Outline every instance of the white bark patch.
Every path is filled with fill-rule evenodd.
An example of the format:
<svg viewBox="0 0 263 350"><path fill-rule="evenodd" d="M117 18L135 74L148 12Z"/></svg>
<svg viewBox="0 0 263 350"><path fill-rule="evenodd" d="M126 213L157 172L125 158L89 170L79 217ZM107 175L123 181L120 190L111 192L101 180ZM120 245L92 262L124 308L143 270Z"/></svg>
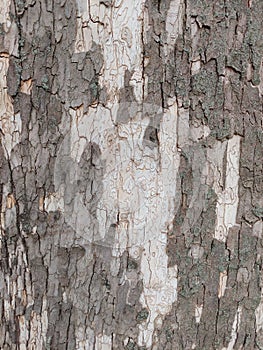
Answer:
<svg viewBox="0 0 263 350"><path fill-rule="evenodd" d="M215 189L218 196L218 200L216 209L217 215L217 221L215 231L215 238L220 241L225 242L230 228L236 225L236 218L239 200L238 195L239 173L240 146L240 136L234 135L227 143L227 159L226 172L225 187L224 191L218 190L218 185L215 186Z"/></svg>
<svg viewBox="0 0 263 350"><path fill-rule="evenodd" d="M104 334L96 337L95 350L111 350L112 348L112 337Z"/></svg>
<svg viewBox="0 0 263 350"><path fill-rule="evenodd" d="M100 239L103 239L111 224L117 222L117 214L119 218L118 233L114 247L114 255L118 256L123 253L127 246L131 247L145 243L144 227L146 218L154 218L161 206L165 205L164 210L172 208L172 193L169 185L175 181L175 176L172 170L178 166L179 158L171 131L160 129L160 148L163 147L164 153L162 157L162 171L159 176L160 164L158 157L158 147L151 148L144 144L143 138L149 122L148 118L141 119L140 112L128 123L115 127L116 109L111 111L101 106L90 108L88 115L78 114L78 111L72 111L72 123L70 131L70 138L64 141L70 143L68 156L75 161L77 166L87 142L94 142L100 147L102 161L105 165L105 175L103 181L103 192L99 194L100 198L97 208L97 215L99 222ZM57 209L61 210L62 204L63 189L57 188L57 194L51 194L45 200L45 207L48 211ZM77 200L75 209L70 215L74 228L81 233L76 227L75 223L83 217L87 225L88 215L88 209ZM129 225L129 240L122 236L118 239L119 234L125 227L128 219ZM73 169L69 176L69 182L77 179L77 168ZM163 216L161 226L166 227L167 219ZM170 130L173 128L172 123L166 115L167 122L171 123ZM87 235L91 233L87 227ZM86 236L87 241L92 238ZM86 234L84 229L82 236ZM74 218L75 212L78 217Z"/></svg>
<svg viewBox="0 0 263 350"><path fill-rule="evenodd" d="M263 331L263 289L261 286L261 300L256 310L255 309L256 323L256 333L259 333ZM255 227L255 224L254 225ZM262 232L261 233L262 235Z"/></svg>
<svg viewBox="0 0 263 350"><path fill-rule="evenodd" d="M223 348L222 350L233 350L235 345L236 341L240 326L242 313L242 308L243 307L239 306L238 307L234 320L232 327L231 335L231 339L229 343L227 348Z"/></svg>
<svg viewBox="0 0 263 350"><path fill-rule="evenodd" d="M221 193L224 183L223 165L224 155L227 148L227 141L223 142L216 142L211 149L208 149L207 157L208 159L208 166L207 173L209 176L207 177L208 185L212 186L216 193L217 194Z"/></svg>
<svg viewBox="0 0 263 350"><path fill-rule="evenodd" d="M203 309L203 304L201 305L196 305L195 311L195 315L196 323L200 323L201 318Z"/></svg>
<svg viewBox="0 0 263 350"><path fill-rule="evenodd" d="M167 235L172 228L174 213L174 201L176 193L176 179L180 158L176 147L177 133L177 121L178 109L175 101L170 101L170 108L164 113L159 130L153 128L158 134L158 141L153 142L145 138L146 132L150 122L149 117L145 117L134 108L135 114L133 118L125 124L115 125L117 108L108 109L99 105L90 109L87 116L80 111L72 111L72 121L70 131L69 147L64 146L77 166L87 142L96 143L100 149L102 162L104 165L103 192L98 194L99 198L96 215L99 227L98 236L94 238L94 233L90 226L91 219L89 211L77 193L73 200L75 207L68 212L65 202L63 209L66 221L74 228L76 235L76 240L95 242L112 247L112 255L118 259L128 248L130 256L136 259L141 258L141 273L143 281L143 292L140 299L143 306L149 310L149 316L146 322L140 325L139 344L151 347L156 324L169 312L177 297L177 267L168 268L168 257L166 253ZM53 210L59 207L59 203L67 184L57 188L57 194L52 194L45 201L45 210ZM117 223L116 234L112 241L104 240L111 225ZM78 174L73 166L68 175L71 183ZM113 275L117 267L112 264Z"/></svg>
<svg viewBox="0 0 263 350"><path fill-rule="evenodd" d="M75 231L79 240L83 243L103 240L111 224L116 221L118 209L116 201L116 195L115 186L111 183L114 170L118 174L118 151L117 153L118 144L114 141L117 136L117 130L115 127L110 110L101 106L96 107L90 107L88 114L83 114L82 108L70 111L72 119L69 135L65 137L64 141L61 147L60 158L66 157L68 161L72 160L75 164L71 167L65 184L60 184L57 179L59 175L60 170L55 168L55 173L56 193L49 196L45 201L45 206L46 210L61 210L64 214L67 222ZM88 142L95 143L100 147L102 162L106 162L106 166L103 187L105 191L96 195L102 195L103 199L99 203L97 209L97 216L99 224L99 232L95 238L90 225L92 219L89 211L82 199L80 194L77 192L73 199L73 208L67 206L64 201L67 185L75 182L78 178L78 164L85 148ZM108 243L112 246L112 241Z"/></svg>
<svg viewBox="0 0 263 350"><path fill-rule="evenodd" d="M256 332L258 333L263 330L263 301L261 297L261 301L257 308L255 312L256 320Z"/></svg>
<svg viewBox="0 0 263 350"><path fill-rule="evenodd" d="M200 70L201 69L201 65L200 54L194 54L199 51L198 50L199 34L199 26L197 21L195 17L192 17L191 20L191 32L192 46L193 56L191 60L191 74L193 75L197 74Z"/></svg>
<svg viewBox="0 0 263 350"><path fill-rule="evenodd" d="M142 100L143 79L142 75L143 65L142 46L143 24L144 17L146 13L144 9L145 0L134 0L133 4L125 1L115 1L112 6L106 6L97 0L90 0L89 4L87 9L86 1L79 1L79 17L77 23L77 36L75 46L75 53L90 51L93 42L101 46L104 56L104 65L102 73L100 77L100 83L102 87L106 87L111 96L111 101L116 100L116 96L124 85L124 76L126 70L133 71L132 83L135 95L138 101Z"/></svg>
<svg viewBox="0 0 263 350"><path fill-rule="evenodd" d="M4 185L3 188L3 198L5 198L6 199L2 201L1 216L1 236L4 235L5 230L12 224L14 224L16 219L16 205L15 207L16 201L13 193L11 193L11 189L9 185ZM1 239L0 241L0 247L1 245Z"/></svg>
<svg viewBox="0 0 263 350"><path fill-rule="evenodd" d="M262 238L263 234L263 222L262 220L258 220L260 221L255 222L253 226L253 236L255 236L259 238Z"/></svg>
<svg viewBox="0 0 263 350"><path fill-rule="evenodd" d="M182 34L183 24L183 8L182 1L180 0L172 0L170 3L170 7L167 13L166 22L166 28L165 26L167 37L167 46L166 44L164 48L167 56L174 48L175 43L177 38L179 34Z"/></svg>
<svg viewBox="0 0 263 350"><path fill-rule="evenodd" d="M191 125L190 132L190 136L193 141L197 142L207 137L208 137L211 132L210 128L206 125L194 123Z"/></svg>
<svg viewBox="0 0 263 350"><path fill-rule="evenodd" d="M45 347L47 338L48 320L46 307L42 310L41 315L37 314L36 312L32 311L31 315L30 328L30 337L28 341L29 344L28 349L31 350L41 350ZM44 300L43 303L44 305Z"/></svg>
<svg viewBox="0 0 263 350"><path fill-rule="evenodd" d="M263 94L263 57L262 59L260 69L260 73L259 71L260 77L260 83L258 87L259 88L259 92L262 96Z"/></svg>
<svg viewBox="0 0 263 350"><path fill-rule="evenodd" d="M200 70L201 68L201 60L199 59L197 60L192 62L191 65L191 74L193 75L197 74Z"/></svg>
<svg viewBox="0 0 263 350"><path fill-rule="evenodd" d="M228 271L222 271L224 272L220 272L219 283L218 293L218 297L219 299L223 297L225 293L227 282L228 277L227 272Z"/></svg>
<svg viewBox="0 0 263 350"><path fill-rule="evenodd" d="M9 11L11 0L2 0L0 4L0 23L4 25L3 28L6 33L4 41L4 52L0 52L0 127L3 133L2 142L6 158L9 158L11 151L19 141L19 136L22 127L21 122L20 114L14 115L14 110L11 97L7 94L7 79L6 79L9 66L9 54L17 54L18 45L17 34L17 29L15 24L10 21Z"/></svg>
<svg viewBox="0 0 263 350"><path fill-rule="evenodd" d="M149 349L152 344L155 326L155 322L159 316L165 316L171 309L172 305L177 299L177 267L167 268L168 264L168 257L166 253L167 239L168 230L172 228L172 224L174 208L174 202L176 190L176 178L179 165L179 155L176 148L177 130L177 120L178 112L176 103L175 101L163 119L160 132L160 144L161 166L160 172L156 174L156 180L160 182L159 190L159 194L156 198L153 206L151 200L147 203L152 210L144 214L145 226L145 243L143 246L143 254L141 258L141 271L143 279L143 292L140 299L143 306L149 309L149 316L146 322L140 326L140 332L138 342L140 346L144 345Z"/></svg>
<svg viewBox="0 0 263 350"><path fill-rule="evenodd" d="M84 327L79 325L75 330L76 344L76 350L93 350L94 348L95 339L94 332L91 328L87 327Z"/></svg>
<svg viewBox="0 0 263 350"><path fill-rule="evenodd" d="M1 0L0 7L0 23L6 24L7 27L10 27L11 23L9 13L9 11L11 0Z"/></svg>
<svg viewBox="0 0 263 350"><path fill-rule="evenodd" d="M9 55L0 55L0 127L3 134L2 143L5 153L6 158L9 158L12 150L19 141L19 139L22 127L22 122L19 113L14 116L14 110L11 97L7 94L7 82L6 78L8 70L9 64Z"/></svg>
<svg viewBox="0 0 263 350"><path fill-rule="evenodd" d="M18 320L20 332L19 337L19 350L26 350L27 348L28 335L27 322L24 316L18 316Z"/></svg>
<svg viewBox="0 0 263 350"><path fill-rule="evenodd" d="M56 193L50 193L44 200L44 207L41 206L42 209L48 212L57 211L55 210L63 211L64 209L64 203L62 194Z"/></svg>

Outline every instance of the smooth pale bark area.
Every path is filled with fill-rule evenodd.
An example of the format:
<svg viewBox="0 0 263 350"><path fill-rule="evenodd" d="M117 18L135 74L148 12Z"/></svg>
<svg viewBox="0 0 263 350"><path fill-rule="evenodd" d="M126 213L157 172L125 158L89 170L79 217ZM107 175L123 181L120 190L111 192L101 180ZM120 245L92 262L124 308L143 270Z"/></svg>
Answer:
<svg viewBox="0 0 263 350"><path fill-rule="evenodd" d="M1 228L0 293L0 349L39 350L44 349L115 350L191 350L244 350L263 349L263 293L262 289L263 187L263 120L262 105L263 83L263 1L258 0L0 0L0 125L1 129L0 160Z"/></svg>

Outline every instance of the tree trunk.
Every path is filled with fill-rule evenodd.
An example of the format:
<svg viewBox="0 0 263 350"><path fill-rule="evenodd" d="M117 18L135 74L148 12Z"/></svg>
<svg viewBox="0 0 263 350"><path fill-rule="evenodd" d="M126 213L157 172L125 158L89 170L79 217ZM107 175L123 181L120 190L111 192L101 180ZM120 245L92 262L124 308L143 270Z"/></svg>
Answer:
<svg viewBox="0 0 263 350"><path fill-rule="evenodd" d="M1 102L0 189L1 196L0 349L105 350L116 349L191 350L220 350L263 349L262 238L263 225L262 166L263 122L262 105L263 83L263 0L257 0L20 0L0 0L0 94Z"/></svg>

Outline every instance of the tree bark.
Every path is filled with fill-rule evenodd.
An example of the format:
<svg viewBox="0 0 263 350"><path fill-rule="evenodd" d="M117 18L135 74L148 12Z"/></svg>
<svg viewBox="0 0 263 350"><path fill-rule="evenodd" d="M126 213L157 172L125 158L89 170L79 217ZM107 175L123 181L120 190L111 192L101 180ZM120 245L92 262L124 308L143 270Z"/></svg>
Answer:
<svg viewBox="0 0 263 350"><path fill-rule="evenodd" d="M263 349L262 239L263 229L262 163L263 127L262 101L263 87L263 2L259 0L133 0L3 0L0 4L0 125L1 129L0 160L1 228L0 311L0 349L105 350L116 349L191 350L220 350Z"/></svg>

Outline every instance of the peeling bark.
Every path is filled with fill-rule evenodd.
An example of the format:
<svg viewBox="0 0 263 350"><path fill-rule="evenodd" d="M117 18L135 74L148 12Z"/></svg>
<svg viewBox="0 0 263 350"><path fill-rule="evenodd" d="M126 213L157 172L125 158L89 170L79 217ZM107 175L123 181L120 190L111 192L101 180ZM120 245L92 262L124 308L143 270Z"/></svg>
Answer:
<svg viewBox="0 0 263 350"><path fill-rule="evenodd" d="M263 124L262 109L263 74L262 1L138 0L131 2L119 0L22 0L3 0L0 5L0 126L1 130L0 159L1 248L0 291L0 349L84 349L222 350L263 349L262 236L263 232L262 161Z"/></svg>

